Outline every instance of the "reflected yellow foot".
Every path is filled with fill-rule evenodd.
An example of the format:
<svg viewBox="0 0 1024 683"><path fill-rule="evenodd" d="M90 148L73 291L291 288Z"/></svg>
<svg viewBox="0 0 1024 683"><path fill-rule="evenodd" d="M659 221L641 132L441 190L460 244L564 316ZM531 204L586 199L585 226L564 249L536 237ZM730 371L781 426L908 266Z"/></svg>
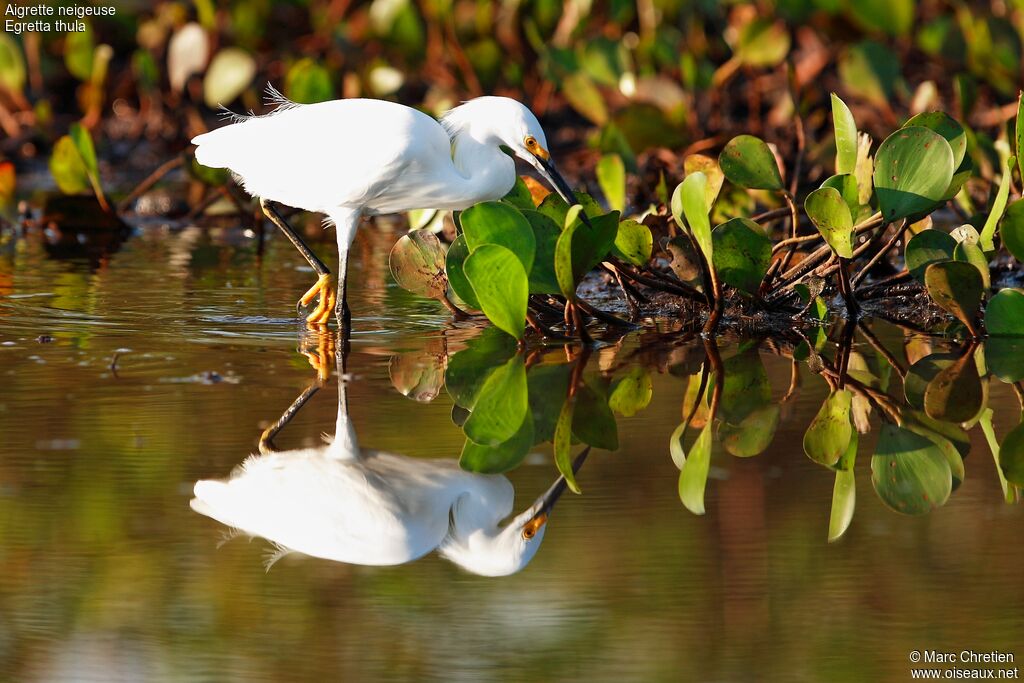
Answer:
<svg viewBox="0 0 1024 683"><path fill-rule="evenodd" d="M306 348L301 348L300 352L305 356L310 364L317 373L318 379L321 383L327 382L333 369L336 357L335 338L331 333L322 332L316 335L315 346L311 344Z"/></svg>
<svg viewBox="0 0 1024 683"><path fill-rule="evenodd" d="M309 324L326 325L334 309L337 297L337 278L332 274L328 273L320 276L316 284L307 291L298 302L300 307L308 306L316 296L320 296L316 308L305 318Z"/></svg>

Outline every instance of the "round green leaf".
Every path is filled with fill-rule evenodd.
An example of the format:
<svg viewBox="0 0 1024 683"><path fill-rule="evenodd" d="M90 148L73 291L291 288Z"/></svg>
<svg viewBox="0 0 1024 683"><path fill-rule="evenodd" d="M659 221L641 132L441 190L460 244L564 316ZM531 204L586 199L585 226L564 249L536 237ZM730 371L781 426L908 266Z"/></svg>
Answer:
<svg viewBox="0 0 1024 683"><path fill-rule="evenodd" d="M716 227L712 234L714 267L722 281L752 296L756 294L771 262L771 241L756 223L746 218L734 218Z"/></svg>
<svg viewBox="0 0 1024 683"><path fill-rule="evenodd" d="M499 201L490 201L474 205L461 213L460 218L467 245L472 254L478 247L488 244L503 246L517 256L527 274L531 271L537 246L534 231L529 222L517 208Z"/></svg>
<svg viewBox="0 0 1024 683"><path fill-rule="evenodd" d="M953 153L948 142L941 135L921 126L914 126L896 130L881 145L875 156L874 184L883 218L890 222L903 218L921 215L930 211L941 201L951 181L955 167Z"/></svg>
<svg viewBox="0 0 1024 683"><path fill-rule="evenodd" d="M864 41L853 46L841 55L838 70L845 91L869 101L878 107L887 106L893 94L895 86L900 81L900 65L898 56L885 46L875 41Z"/></svg>
<svg viewBox="0 0 1024 683"><path fill-rule="evenodd" d="M1024 339L1013 337L1000 337L990 336L985 345L985 356L987 368L993 376L1005 383L1012 383L1024 380ZM1019 324L1024 314L1024 305L1016 318ZM1024 336L1024 324L1021 324L1020 336ZM988 314L986 310L986 326L988 326ZM992 335L990 329L988 334Z"/></svg>
<svg viewBox="0 0 1024 683"><path fill-rule="evenodd" d="M925 272L925 283L928 293L938 305L961 321L970 329L974 330L974 320L980 308L984 287L982 278L976 267L970 263L955 261L946 261L929 265Z"/></svg>
<svg viewBox="0 0 1024 683"><path fill-rule="evenodd" d="M804 209L810 219L836 254L843 258L852 258L854 233L852 216L849 207L840 192L832 187L822 187L808 195L804 204Z"/></svg>
<svg viewBox="0 0 1024 683"><path fill-rule="evenodd" d="M389 260L391 271L397 283L405 289L414 293L431 298L439 299L445 295L448 283L445 274L445 252L436 235L423 231L415 231L404 236L397 241L391 251Z"/></svg>
<svg viewBox="0 0 1024 683"><path fill-rule="evenodd" d="M533 232L536 246L533 264L529 272L530 293L551 294L559 294L560 290L555 271L555 256L556 246L561 233L560 226L553 221L550 217L535 210L523 210L522 214L530 225Z"/></svg>
<svg viewBox="0 0 1024 683"><path fill-rule="evenodd" d="M905 264L912 276L920 282L924 282L925 271L930 264L945 261L952 260L957 241L947 233L933 229L926 229L912 237L907 244L905 251Z"/></svg>
<svg viewBox="0 0 1024 683"><path fill-rule="evenodd" d="M983 286L986 290L990 287L990 274L989 261L984 252L978 244L972 244L968 242L959 242L954 249L954 260L969 263L977 268L982 278Z"/></svg>
<svg viewBox="0 0 1024 683"><path fill-rule="evenodd" d="M476 294L465 273L464 264L469 255L469 250L463 233L450 245L445 260L445 270L449 284L456 295L467 305L476 310L481 310Z"/></svg>
<svg viewBox="0 0 1024 683"><path fill-rule="evenodd" d="M73 31L66 34L64 46L64 61L69 73L80 81L89 81L92 71L94 52L95 47L92 27L89 22L85 22L85 31Z"/></svg>
<svg viewBox="0 0 1024 683"><path fill-rule="evenodd" d="M522 177L517 175L515 183L510 191L503 197L501 201L511 205L516 208L522 211L529 210L536 210L530 190L526 185Z"/></svg>
<svg viewBox="0 0 1024 683"><path fill-rule="evenodd" d="M910 406L919 410L924 409L924 398L928 385L939 373L955 364L957 360L957 355L949 353L933 353L918 360L910 367L903 381L905 398Z"/></svg>
<svg viewBox="0 0 1024 683"><path fill-rule="evenodd" d="M949 144L953 153L953 168L958 169L967 151L967 135L961 124L944 112L938 111L920 113L914 116L904 124L903 128L918 126L930 129L943 137Z"/></svg>
<svg viewBox="0 0 1024 683"><path fill-rule="evenodd" d="M818 413L804 434L803 447L806 455L813 461L828 467L835 467L847 451L854 432L850 419L852 395L848 390L838 390L831 393L824 401Z"/></svg>
<svg viewBox="0 0 1024 683"><path fill-rule="evenodd" d="M999 449L999 463L1006 480L1018 486L1024 486L1024 422L1012 430L1005 438Z"/></svg>
<svg viewBox="0 0 1024 683"><path fill-rule="evenodd" d="M212 107L229 103L239 96L248 88L256 74L256 62L248 52L239 48L229 47L221 50L214 56L203 79L203 94L206 105Z"/></svg>
<svg viewBox="0 0 1024 683"><path fill-rule="evenodd" d="M475 249L466 260L464 265L465 273L473 288L482 311L495 326L518 339L523 339L529 290L527 275L516 255L505 247L492 244L486 244Z"/></svg>
<svg viewBox="0 0 1024 683"><path fill-rule="evenodd" d="M460 467L467 471L494 474L507 472L518 467L529 452L535 440L534 436L533 421L528 413L520 427L510 439L494 446L480 445L469 439L465 441L459 462Z"/></svg>
<svg viewBox="0 0 1024 683"><path fill-rule="evenodd" d="M79 194L89 191L91 187L86 166L74 142L70 136L65 135L60 138L54 146L49 163L49 169L59 189L66 194Z"/></svg>
<svg viewBox="0 0 1024 683"><path fill-rule="evenodd" d="M619 223L613 251L617 257L624 261L642 267L650 260L653 248L653 237L650 229L646 226L633 219L627 219Z"/></svg>
<svg viewBox="0 0 1024 683"><path fill-rule="evenodd" d="M527 379L524 362L521 356L515 356L491 373L481 387L475 404L469 417L463 425L463 429L467 437L476 443L484 446L495 447L513 437L520 429L529 412Z"/></svg>
<svg viewBox="0 0 1024 683"><path fill-rule="evenodd" d="M1018 289L1002 289L988 303L985 314L985 326L989 335L1011 337L1024 337L1024 290Z"/></svg>
<svg viewBox="0 0 1024 683"><path fill-rule="evenodd" d="M736 185L750 189L760 189L779 191L783 189L783 181L774 155L764 141L752 135L740 135L729 141L719 156L719 163L726 177Z"/></svg>
<svg viewBox="0 0 1024 683"><path fill-rule="evenodd" d="M310 58L303 58L296 62L287 72L285 83L285 92L289 99L295 102L304 104L321 102L334 99L335 95L334 88L329 71Z"/></svg>
<svg viewBox="0 0 1024 683"><path fill-rule="evenodd" d="M609 119L608 109L603 96L595 84L585 73L578 71L568 75L562 80L561 87L566 100L573 109L596 125L603 126Z"/></svg>
<svg viewBox="0 0 1024 683"><path fill-rule="evenodd" d="M790 37L785 25L782 21L773 22L766 19L755 18L743 24L736 33L736 38L732 46L736 56L743 65L753 67L771 67L776 66L784 60L789 52L790 46Z"/></svg>
<svg viewBox="0 0 1024 683"><path fill-rule="evenodd" d="M1017 200L1006 209L999 228L999 233L1006 248L1019 262L1024 262L1024 200Z"/></svg>
<svg viewBox="0 0 1024 683"><path fill-rule="evenodd" d="M939 372L929 383L924 393L924 409L927 415L936 420L955 423L961 423L969 421L979 413L983 406L984 397L981 379L973 362L962 359Z"/></svg>
<svg viewBox="0 0 1024 683"><path fill-rule="evenodd" d="M779 418L779 405L768 405L751 413L736 425L725 422L719 423L718 438L723 448L729 453L737 457L752 457L760 454L765 451L774 439L777 429Z"/></svg>
<svg viewBox="0 0 1024 683"><path fill-rule="evenodd" d="M939 448L929 439L892 424L884 423L880 431L876 452L871 461L873 486L884 503L895 511L907 514L924 514L946 502L952 490L952 475L949 463Z"/></svg>
<svg viewBox="0 0 1024 683"><path fill-rule="evenodd" d="M615 386L609 399L609 407L614 411L626 417L630 417L646 407L650 403L653 393L653 386L650 374L646 368L640 367L634 367Z"/></svg>

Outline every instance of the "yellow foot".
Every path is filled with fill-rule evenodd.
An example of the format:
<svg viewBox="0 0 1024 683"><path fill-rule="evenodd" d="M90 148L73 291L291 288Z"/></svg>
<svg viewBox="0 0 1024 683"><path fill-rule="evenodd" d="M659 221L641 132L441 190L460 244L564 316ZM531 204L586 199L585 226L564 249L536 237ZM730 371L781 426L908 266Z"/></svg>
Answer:
<svg viewBox="0 0 1024 683"><path fill-rule="evenodd" d="M299 301L299 307L308 306L316 296L320 296L316 308L306 317L307 323L318 325L326 325L334 309L337 296L337 281L334 275L329 273L320 276L317 283L306 292Z"/></svg>
<svg viewBox="0 0 1024 683"><path fill-rule="evenodd" d="M305 339L300 351L307 359L311 366L317 373L318 379L321 384L326 383L329 379L335 363L335 338L333 334L328 332L316 332L316 340L309 338Z"/></svg>

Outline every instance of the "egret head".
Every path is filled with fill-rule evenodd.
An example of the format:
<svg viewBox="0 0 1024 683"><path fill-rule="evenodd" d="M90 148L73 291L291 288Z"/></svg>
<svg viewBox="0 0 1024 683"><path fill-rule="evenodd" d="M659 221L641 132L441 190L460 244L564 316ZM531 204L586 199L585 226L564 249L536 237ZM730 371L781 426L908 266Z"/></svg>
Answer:
<svg viewBox="0 0 1024 683"><path fill-rule="evenodd" d="M504 97L488 96L474 99L450 111L444 118L442 122L453 137L459 132L468 128L484 137L492 137L497 144L508 149L517 157L532 165L550 184L563 199L571 205L576 203L572 189L557 170L551 158L545 134L538 120L529 108L516 100Z"/></svg>
<svg viewBox="0 0 1024 683"><path fill-rule="evenodd" d="M470 572L484 576L507 576L518 572L528 565L541 545L546 529L546 525L553 508L567 488L565 477L560 478L528 508L503 527L495 530L479 529L467 534L461 534L454 528L439 549L440 554ZM574 472L578 470L589 453L589 447L577 457L573 464Z"/></svg>

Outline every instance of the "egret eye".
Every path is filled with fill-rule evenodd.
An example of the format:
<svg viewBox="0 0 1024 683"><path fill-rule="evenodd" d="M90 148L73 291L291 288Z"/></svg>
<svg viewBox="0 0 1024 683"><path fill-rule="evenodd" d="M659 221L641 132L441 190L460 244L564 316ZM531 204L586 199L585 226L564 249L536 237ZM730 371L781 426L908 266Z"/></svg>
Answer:
<svg viewBox="0 0 1024 683"><path fill-rule="evenodd" d="M532 136L527 136L524 141L525 145L531 152L535 150L538 146L537 140Z"/></svg>
<svg viewBox="0 0 1024 683"><path fill-rule="evenodd" d="M524 539L529 540L533 538L535 534L535 529L528 527L523 529L522 535Z"/></svg>

